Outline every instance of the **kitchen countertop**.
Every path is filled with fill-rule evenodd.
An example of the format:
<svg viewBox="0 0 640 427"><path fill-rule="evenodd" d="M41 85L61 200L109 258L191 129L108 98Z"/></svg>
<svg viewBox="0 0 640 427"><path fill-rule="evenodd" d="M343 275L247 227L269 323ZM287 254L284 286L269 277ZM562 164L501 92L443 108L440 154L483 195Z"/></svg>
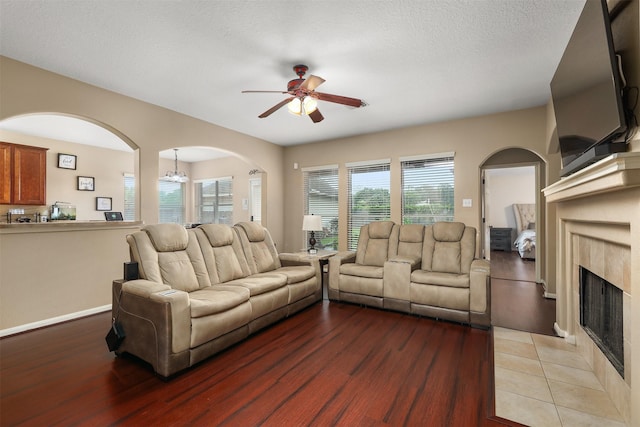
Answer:
<svg viewBox="0 0 640 427"><path fill-rule="evenodd" d="M52 221L36 223L32 222L26 223L0 223L0 234L10 234L48 232L54 232L77 231L103 229L139 228L145 223L142 221Z"/></svg>

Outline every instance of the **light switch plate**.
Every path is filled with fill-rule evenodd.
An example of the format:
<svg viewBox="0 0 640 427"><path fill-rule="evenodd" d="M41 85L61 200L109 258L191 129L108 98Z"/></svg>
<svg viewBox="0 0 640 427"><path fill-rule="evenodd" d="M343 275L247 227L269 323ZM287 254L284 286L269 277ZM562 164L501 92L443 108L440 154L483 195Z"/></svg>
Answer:
<svg viewBox="0 0 640 427"><path fill-rule="evenodd" d="M463 199L462 204L463 207L472 207L472 199Z"/></svg>

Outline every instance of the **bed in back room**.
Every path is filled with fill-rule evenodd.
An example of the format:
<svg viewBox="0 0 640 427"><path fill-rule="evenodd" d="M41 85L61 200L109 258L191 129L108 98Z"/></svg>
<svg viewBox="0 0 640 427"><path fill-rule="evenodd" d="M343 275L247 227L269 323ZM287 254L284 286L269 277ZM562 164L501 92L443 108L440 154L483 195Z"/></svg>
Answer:
<svg viewBox="0 0 640 427"><path fill-rule="evenodd" d="M526 259L536 259L536 233L535 204L513 204L513 208L516 221L517 237L514 243L521 258Z"/></svg>

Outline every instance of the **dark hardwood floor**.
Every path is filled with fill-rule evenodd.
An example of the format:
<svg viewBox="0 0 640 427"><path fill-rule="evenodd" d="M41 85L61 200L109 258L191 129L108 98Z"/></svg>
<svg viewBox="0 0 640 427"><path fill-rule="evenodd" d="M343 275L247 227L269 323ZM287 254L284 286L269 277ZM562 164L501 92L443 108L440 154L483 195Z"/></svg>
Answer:
<svg viewBox="0 0 640 427"><path fill-rule="evenodd" d="M325 301L281 322L166 382L155 376L147 365L131 358L113 356L107 349L103 338L109 326L109 314L105 313L1 339L0 344L0 426L84 425L156 425L301 426L305 425L392 426L491 426L516 424L493 417L493 376L491 332L451 323L345 304Z"/></svg>
<svg viewBox="0 0 640 427"><path fill-rule="evenodd" d="M492 300L492 325L529 332L548 335L555 335L554 327L556 303L554 299L545 298L543 286L535 282L535 262L530 260L522 260L516 252L491 251Z"/></svg>

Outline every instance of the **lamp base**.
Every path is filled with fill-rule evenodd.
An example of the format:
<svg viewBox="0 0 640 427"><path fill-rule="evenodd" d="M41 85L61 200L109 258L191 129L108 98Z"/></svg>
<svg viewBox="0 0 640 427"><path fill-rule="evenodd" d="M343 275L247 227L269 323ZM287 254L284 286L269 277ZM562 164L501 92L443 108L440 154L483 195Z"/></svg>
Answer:
<svg viewBox="0 0 640 427"><path fill-rule="evenodd" d="M317 252L316 248L315 250L315 245L317 242L315 238L315 234L314 231L311 231L311 235L309 241L310 248L308 250L309 253L312 254L318 253Z"/></svg>

